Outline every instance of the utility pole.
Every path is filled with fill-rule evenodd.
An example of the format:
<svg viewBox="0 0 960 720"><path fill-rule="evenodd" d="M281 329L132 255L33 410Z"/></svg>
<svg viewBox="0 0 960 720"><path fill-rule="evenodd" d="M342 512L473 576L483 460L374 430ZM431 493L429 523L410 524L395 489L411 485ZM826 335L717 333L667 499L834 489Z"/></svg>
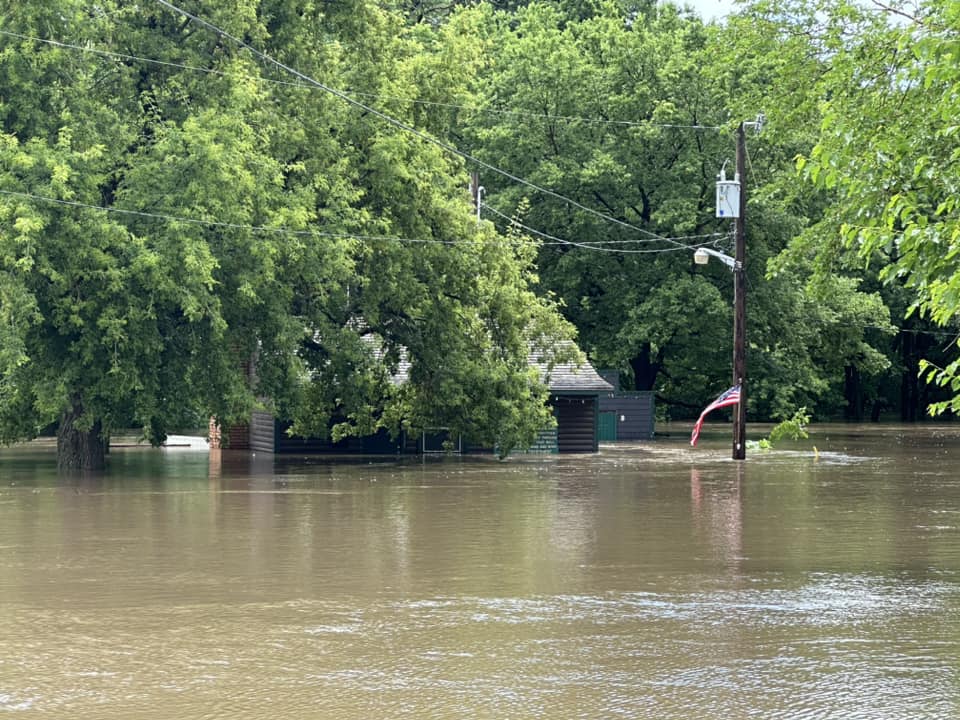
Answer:
<svg viewBox="0 0 960 720"><path fill-rule="evenodd" d="M736 135L736 165L734 181L727 181L724 172L725 162L718 175L717 188L717 218L732 217L734 221L735 256L731 257L719 251L701 247L694 253L694 262L704 265L710 257L716 257L733 270L734 278L733 372L733 386L741 388L734 413L732 455L733 460L743 460L746 456L746 310L745 227L747 202L746 183L746 152L745 127L752 127L759 134L765 123L765 116L761 112L754 121L740 123Z"/></svg>
<svg viewBox="0 0 960 720"><path fill-rule="evenodd" d="M740 182L739 211L735 221L734 306L733 351L733 385L740 385L740 399L735 407L733 435L732 456L733 460L743 460L746 456L746 332L746 277L744 264L745 258L746 181L745 163L746 149L744 123L740 122L737 132L736 155L736 175Z"/></svg>

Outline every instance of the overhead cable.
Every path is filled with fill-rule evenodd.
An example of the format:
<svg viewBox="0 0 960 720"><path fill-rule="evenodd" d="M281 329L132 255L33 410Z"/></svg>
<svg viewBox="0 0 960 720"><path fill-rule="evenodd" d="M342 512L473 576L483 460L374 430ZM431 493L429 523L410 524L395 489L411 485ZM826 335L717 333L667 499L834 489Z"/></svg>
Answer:
<svg viewBox="0 0 960 720"><path fill-rule="evenodd" d="M519 228L549 242L543 244L572 246L593 251L626 254L649 254L693 250L701 246L714 244L723 237L729 237L731 233L717 233L680 237L664 238L676 243L675 247L665 248L631 249L619 247L607 247L607 245L615 245L657 242L651 239L639 240L607 241L573 241L560 238L543 232L527 225L483 203L481 208ZM680 240L691 239L705 239L710 238L709 242L689 244L681 244Z"/></svg>
<svg viewBox="0 0 960 720"><path fill-rule="evenodd" d="M505 245L504 240L459 240L417 239L394 236L380 236L350 233L334 233L317 230L296 230L291 228L244 224L231 222L201 219L169 214L128 209L109 206L102 206L25 192L20 192L0 189L0 195L15 197L76 208L117 214L135 217L194 225L251 232L308 237L321 237L335 239L355 240L367 242L386 241L415 244L462 245Z"/></svg>
<svg viewBox="0 0 960 720"><path fill-rule="evenodd" d="M342 91L320 82L263 52L208 21L176 6L166 0L154 0L159 4L176 13L199 24L226 39L247 50L263 61L270 63L300 79L341 99L428 143L432 144L447 152L512 181L525 186L541 194L552 197L606 221L667 242L674 242L669 239L620 219L596 210L547 188L543 187L484 161L383 112L361 102Z"/></svg>
<svg viewBox="0 0 960 720"><path fill-rule="evenodd" d="M406 243L437 244L450 244L463 241L453 241L412 239L390 236L377 236L343 233L333 233L315 230L296 230L291 228L251 225L223 221L207 220L167 214L96 205L29 193L4 190L0 190L0 194L9 196L78 208L179 223L252 232L299 236L322 237L337 239L350 239L364 241L393 241Z"/></svg>
<svg viewBox="0 0 960 720"><path fill-rule="evenodd" d="M487 246L516 244L497 239L464 240L423 239L350 233L335 233L318 230L296 230L291 228L246 224L213 220L207 220L177 215L90 204L31 193L0 189L0 195L14 197L76 208L177 223L257 233L350 240L365 242L395 242L409 244L462 246L467 245ZM525 229L547 241L536 241L538 245L562 245L579 244L551 236L521 225ZM672 252L679 248L642 251L647 253ZM603 248L580 244L586 249L603 250ZM596 241L591 245L598 245L605 242L610 243L619 241ZM697 247L691 245L683 247L690 248ZM500 213L495 213L504 217L508 217ZM639 252L627 250L623 252Z"/></svg>

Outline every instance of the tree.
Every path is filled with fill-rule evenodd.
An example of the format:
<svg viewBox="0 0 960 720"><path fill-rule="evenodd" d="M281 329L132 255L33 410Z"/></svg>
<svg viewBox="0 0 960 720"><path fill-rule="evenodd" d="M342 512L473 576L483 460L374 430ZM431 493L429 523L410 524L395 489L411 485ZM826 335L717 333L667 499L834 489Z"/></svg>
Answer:
<svg viewBox="0 0 960 720"><path fill-rule="evenodd" d="M824 80L832 70L836 46L829 32L850 30L849 18L824 13L822 2L752 2L718 29L702 66L721 88L734 117L747 117L758 109L767 111L763 135L749 141L749 265L766 271L750 291L751 394L770 417L786 417L798 406L811 407L819 416L861 419L865 402L872 402L875 408L898 403L882 387L896 368L897 358L891 342L890 303L876 281L876 273L823 250L831 245L829 217L836 200L832 189L796 181L795 157L809 152L816 142L825 90Z"/></svg>
<svg viewBox="0 0 960 720"><path fill-rule="evenodd" d="M567 334L550 301L533 294L529 244L476 231L460 179L463 163L331 94L278 75L228 38L161 6L61 1L20 3L3 12L4 27L17 29L0 50L0 336L0 439L32 437L52 422L59 422L58 459L63 468L101 467L112 428L135 421L152 442L161 442L169 430L213 415L223 422L242 418L256 402L267 402L302 428L327 430L339 418L339 433L443 423L494 438L499 427L507 446L530 440L548 419L544 388L525 369L530 342ZM376 91L405 83L404 73L422 47L401 18L362 0L321 11L311 3L289 0L205 3L203 16L227 32L332 83ZM411 356L411 382L400 394L377 382L402 346ZM388 353L378 360L356 340L371 331L383 338ZM257 367L253 386L242 367L248 359ZM359 367L371 369L365 380L345 374ZM65 41L69 47L31 38Z"/></svg>
<svg viewBox="0 0 960 720"><path fill-rule="evenodd" d="M730 253L729 223L713 217L716 172L733 156L735 124L765 110L768 122L762 135L748 138L748 246L750 413L762 417L781 416L804 404L823 416L861 407L868 385L890 372L896 355L889 345L890 316L871 274L850 267L836 268L813 250L821 222L833 205L832 190L797 183L794 159L816 143L821 101L833 46L823 43L819 5L760 1L721 25L709 25L670 6L631 9L610 2L583 16L555 3L531 3L512 13L494 13L487 25L489 65L476 76L484 111L473 115L465 135L480 157L573 201L567 202L498 177L486 176L488 219L500 222L524 196L532 203L523 221L546 237L539 258L542 285L556 294L595 362L618 368L637 390L652 390L678 414L690 413L729 379L732 282L725 268L695 269L690 258L696 246L707 243ZM817 282L807 281L816 268L823 268Z"/></svg>
<svg viewBox="0 0 960 720"><path fill-rule="evenodd" d="M830 72L822 77L823 115L822 130L815 147L798 161L799 169L816 185L834 192L836 199L827 217L833 241L819 252L834 259L847 251L854 253L860 265L875 268L883 282L902 287L911 295L905 311L910 325L928 319L940 327L955 328L960 307L960 277L956 257L957 226L955 191L958 182L954 136L955 92L959 78L955 64L957 10L952 3L930 1L917 6L894 4L880 6L885 12L871 13L856 5L836 1L825 8L831 21L821 35L832 51ZM952 398L930 404L931 412L960 409L960 384L957 360L939 366L930 359L915 361L916 326L907 328L900 339L908 376L904 383L904 401L917 402L919 393L910 382L922 368L928 381L951 390Z"/></svg>
<svg viewBox="0 0 960 720"><path fill-rule="evenodd" d="M669 314L679 298L700 298L694 286L706 288L707 280L693 273L692 252L697 240L660 240L722 232L712 211L713 177L720 165L716 115L695 70L697 49L706 41L702 23L681 16L674 7L628 11L608 2L586 17L550 3L532 3L511 14L494 14L490 27L489 67L479 74L477 90L484 100L484 112L473 115L466 137L480 158L576 202L577 206L488 174L481 179L487 190L488 219L500 224L525 197L531 204L523 223L547 235L539 259L541 282L561 300L565 316L577 326L582 341L596 363L621 369L637 389L657 389L675 401L696 403L695 394L728 372L729 362L690 383L682 338L691 336L690 314ZM661 326L649 337L645 330L654 322ZM715 295L708 292L703 302L709 304Z"/></svg>
<svg viewBox="0 0 960 720"><path fill-rule="evenodd" d="M280 192L278 163L263 152L263 135L243 116L262 99L239 83L221 83L185 72L173 77L102 56L85 55L25 38L5 53L6 89L25 100L5 115L3 152L3 256L7 283L32 312L27 323L17 324L18 356L3 368L3 439L30 437L52 421L59 420L58 461L65 468L101 467L112 426L133 420L155 442L163 441L169 428L197 423L208 413L234 418L248 408L253 398L237 362L259 344L283 343L290 322L282 319L282 299L290 293L273 292L269 258L290 263L290 246L279 237L241 227L267 225L297 213L296 197ZM145 17L104 4L93 10L67 1L30 28L34 4L20 4L10 21L24 32L105 46L131 22L128 38L162 18L147 12ZM19 309L4 297L4 314L24 313ZM225 56L220 68L237 70ZM47 80L34 69L54 75ZM32 94L34 85L48 90Z"/></svg>

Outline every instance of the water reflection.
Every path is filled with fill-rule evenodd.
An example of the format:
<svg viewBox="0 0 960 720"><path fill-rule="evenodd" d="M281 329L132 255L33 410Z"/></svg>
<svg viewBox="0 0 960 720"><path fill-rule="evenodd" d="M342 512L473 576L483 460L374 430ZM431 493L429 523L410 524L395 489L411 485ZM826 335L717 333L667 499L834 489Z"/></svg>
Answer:
<svg viewBox="0 0 960 720"><path fill-rule="evenodd" d="M732 472L712 481L705 481L700 478L703 471L696 467L690 469L691 508L695 530L705 538L720 562L731 572L738 573L743 556L742 537L743 525L741 501L741 491L744 473L744 463L737 463Z"/></svg>
<svg viewBox="0 0 960 720"><path fill-rule="evenodd" d="M117 452L107 475L63 482L46 457L0 456L0 711L74 718L535 718L629 717L634 718L953 718L959 714L960 480L948 470L960 450L960 440L948 431L924 440L899 427L892 435L817 438L821 459L799 447L733 464L705 438L705 451L692 453L681 442L606 448L599 456L521 459L505 464L489 459L434 460L279 458L226 452Z"/></svg>

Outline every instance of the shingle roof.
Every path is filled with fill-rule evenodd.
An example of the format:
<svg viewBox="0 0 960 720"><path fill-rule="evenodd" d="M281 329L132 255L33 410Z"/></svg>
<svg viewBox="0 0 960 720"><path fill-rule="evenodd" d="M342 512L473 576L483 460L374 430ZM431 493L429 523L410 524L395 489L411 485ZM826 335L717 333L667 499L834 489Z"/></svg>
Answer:
<svg viewBox="0 0 960 720"><path fill-rule="evenodd" d="M532 352L529 357L530 364L537 367L540 372L541 379L548 385L551 393L560 394L572 392L579 393L603 393L613 391L613 386L602 378L586 359L580 365L570 362L555 363L551 368L545 359ZM561 341L560 346L567 346L572 345L571 341Z"/></svg>
<svg viewBox="0 0 960 720"><path fill-rule="evenodd" d="M614 391L612 385L603 379L586 359L581 365L571 362L559 362L550 367L548 360L538 353L531 352L528 357L529 364L539 370L541 380L548 385L550 392L555 394L572 393L604 393ZM409 379L410 364L406 349L402 347L396 372L392 374L390 380L393 385L401 385ZM382 359L382 350L376 347L376 341L373 336L367 335L363 338L374 346L377 357ZM561 347L574 346L571 341L562 341L557 344Z"/></svg>

